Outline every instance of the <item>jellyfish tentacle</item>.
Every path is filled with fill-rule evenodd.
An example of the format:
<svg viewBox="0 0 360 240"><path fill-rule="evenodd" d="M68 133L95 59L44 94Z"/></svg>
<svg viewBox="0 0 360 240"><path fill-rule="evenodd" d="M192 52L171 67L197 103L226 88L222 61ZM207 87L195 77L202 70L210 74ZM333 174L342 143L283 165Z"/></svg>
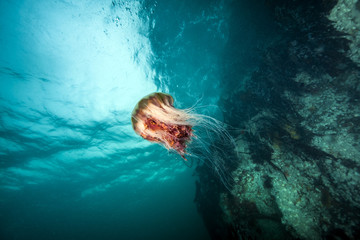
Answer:
<svg viewBox="0 0 360 240"><path fill-rule="evenodd" d="M219 176L220 180L227 189L230 189L232 180L231 174L228 174L225 161L228 154L220 147L216 144L215 139L225 145L235 146L235 142L229 133L226 129L226 125L216 119L206 115L195 113L195 110L199 108L198 104L200 100L193 106L187 109L178 109L174 107L174 99L168 94L157 92L145 97L139 101L133 111L131 120L134 131L143 138L149 141L161 144L168 150L173 150L179 154L187 163L187 156L191 154L192 158L204 160L204 163L213 169L214 173Z"/></svg>

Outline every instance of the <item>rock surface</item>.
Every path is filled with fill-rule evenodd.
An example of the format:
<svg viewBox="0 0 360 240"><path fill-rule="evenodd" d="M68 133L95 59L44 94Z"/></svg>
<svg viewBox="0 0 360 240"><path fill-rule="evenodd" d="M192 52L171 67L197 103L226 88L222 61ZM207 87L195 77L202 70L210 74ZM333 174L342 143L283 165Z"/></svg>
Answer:
<svg viewBox="0 0 360 240"><path fill-rule="evenodd" d="M323 1L275 1L266 1L268 10L271 14L282 37L273 39L262 53L258 66L247 73L225 71L233 80L224 84L222 100L226 122L240 130L235 132L237 164L231 173L234 183L231 192L221 189L221 184L216 185L216 180L199 166L198 171L200 177L196 202L214 239L358 239L360 235L360 77L360 2L355 0ZM205 206L212 206L212 212L207 211Z"/></svg>

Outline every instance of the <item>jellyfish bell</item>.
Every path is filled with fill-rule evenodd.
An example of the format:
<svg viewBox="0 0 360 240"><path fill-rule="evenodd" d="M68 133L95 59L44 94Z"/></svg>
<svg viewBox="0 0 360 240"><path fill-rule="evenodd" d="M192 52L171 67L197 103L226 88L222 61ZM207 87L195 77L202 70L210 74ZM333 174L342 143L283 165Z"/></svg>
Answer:
<svg viewBox="0 0 360 240"><path fill-rule="evenodd" d="M169 150L173 150L179 154L185 161L188 161L187 156L191 155L193 157L204 161L204 163L214 170L228 190L231 184L231 174L227 171L225 159L229 157L229 153L225 151L226 146L230 146L234 149L235 144L233 139L225 128L223 123L209 116L196 113L194 107L187 109L178 109L174 107L174 100L171 95L159 92L155 92L146 96L139 101L133 110L131 120L134 131L143 138L151 142L159 143Z"/></svg>
<svg viewBox="0 0 360 240"><path fill-rule="evenodd" d="M146 96L139 101L133 111L131 120L134 131L143 138L149 141L159 143L163 145L168 149L173 149L185 160L187 160L185 156L187 145L191 140L194 135L193 132L191 120L191 116L183 110L176 109L173 105L174 101L171 95L158 92Z"/></svg>

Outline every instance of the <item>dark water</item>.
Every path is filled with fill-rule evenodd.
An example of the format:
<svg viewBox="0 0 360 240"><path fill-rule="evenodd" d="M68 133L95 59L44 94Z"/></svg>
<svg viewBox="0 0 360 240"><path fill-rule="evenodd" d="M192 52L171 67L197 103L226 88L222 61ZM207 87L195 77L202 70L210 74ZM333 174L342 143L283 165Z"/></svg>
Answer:
<svg viewBox="0 0 360 240"><path fill-rule="evenodd" d="M356 141L358 118L357 112L359 68L344 53L350 49L343 33L337 32L325 16L337 2L301 1L232 1L174 1L61 1L1 0L0 8L0 239L247 239L258 235L262 239L318 239L332 231L339 236L355 237L342 223L347 219L350 226L355 226L360 218L357 191L352 187L338 190L342 182L359 183L357 160L358 145L346 148ZM198 112L231 124L230 132L240 143L236 146L237 156L232 150L227 153L240 166L234 176L239 179L231 194L223 188L209 168L186 167L181 158L158 145L147 142L133 132L130 117L134 106L144 96L155 91L172 94L177 108L188 108L199 102ZM301 102L300 96L319 96L324 86L348 93L352 108L336 117L351 138L349 145L341 145L342 140L315 139L320 136L334 136L327 126L311 126L315 122L331 111L318 112L319 105L327 105L322 98ZM334 79L313 85L299 77L302 72L314 79L327 75ZM284 187L302 196L284 195L276 186L289 183L297 183ZM298 220L315 219L313 223L304 223L303 229L292 217L302 212L307 213ZM261 212L261 204L253 199L262 199L271 209L269 214ZM345 76L355 76L348 85L355 87L349 91L341 82ZM328 219L312 215L319 203ZM246 175L259 180L259 184L247 185ZM347 122L338 119L350 113L353 118ZM336 149L355 154L340 157ZM292 199L291 206L287 208L281 199ZM304 176L306 184L300 178L290 182L292 176ZM308 202L309 209L302 208L301 199ZM345 166L344 173L329 174ZM336 197L344 192L351 193L343 199ZM284 157L274 158L280 148ZM318 195L306 195L310 188ZM315 118L306 122L306 114ZM330 117L322 122L333 123ZM316 230L305 227L315 225ZM299 155L303 162L297 162Z"/></svg>
<svg viewBox="0 0 360 240"><path fill-rule="evenodd" d="M219 96L219 74L218 61L229 34L228 27L229 10L227 4L218 2L138 1L1 1L0 39L1 109L1 173L0 235L2 239L209 239L208 234L194 204L195 188L193 170L183 165L182 160L159 146L147 143L133 133L130 123L131 112L137 101L152 91L170 92L174 96L178 107L191 107L199 97L203 97L202 105L215 105ZM220 112L216 107L210 107L207 113Z"/></svg>

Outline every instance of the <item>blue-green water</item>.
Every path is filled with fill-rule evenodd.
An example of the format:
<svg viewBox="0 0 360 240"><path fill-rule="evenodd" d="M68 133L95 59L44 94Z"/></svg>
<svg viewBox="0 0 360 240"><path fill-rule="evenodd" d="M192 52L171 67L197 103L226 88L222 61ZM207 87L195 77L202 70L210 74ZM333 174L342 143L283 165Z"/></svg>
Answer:
<svg viewBox="0 0 360 240"><path fill-rule="evenodd" d="M169 153L162 147L144 141L132 131L130 120L131 111L139 99L154 91L168 92L174 96L176 106L182 108L191 106L201 98L202 112L222 120L221 110L217 106L225 64L231 64L231 59L224 63L223 55L232 50L227 47L229 36L235 34L241 42L242 49L238 49L234 58L249 65L257 58L249 55L248 47L254 43L256 31L248 25L248 20L257 17L245 7L240 20L231 14L235 4L225 1L34 1L29 0L9 1L5 0L0 2L0 168L0 239L209 239L208 234L194 204L196 178L193 174L194 169L186 167L178 156ZM238 32L234 32L234 25L239 24Z"/></svg>
<svg viewBox="0 0 360 240"><path fill-rule="evenodd" d="M357 47L360 43L360 2L355 0L306 1L302 0L221 0L167 0L113 0L95 1L1 0L0 5L0 239L251 239L360 239L360 146L360 53ZM134 133L130 119L133 108L141 98L155 91L168 93L174 97L176 108L191 108L198 113L220 120L226 128L194 128L196 138L188 164L178 155L157 144L146 141Z"/></svg>

